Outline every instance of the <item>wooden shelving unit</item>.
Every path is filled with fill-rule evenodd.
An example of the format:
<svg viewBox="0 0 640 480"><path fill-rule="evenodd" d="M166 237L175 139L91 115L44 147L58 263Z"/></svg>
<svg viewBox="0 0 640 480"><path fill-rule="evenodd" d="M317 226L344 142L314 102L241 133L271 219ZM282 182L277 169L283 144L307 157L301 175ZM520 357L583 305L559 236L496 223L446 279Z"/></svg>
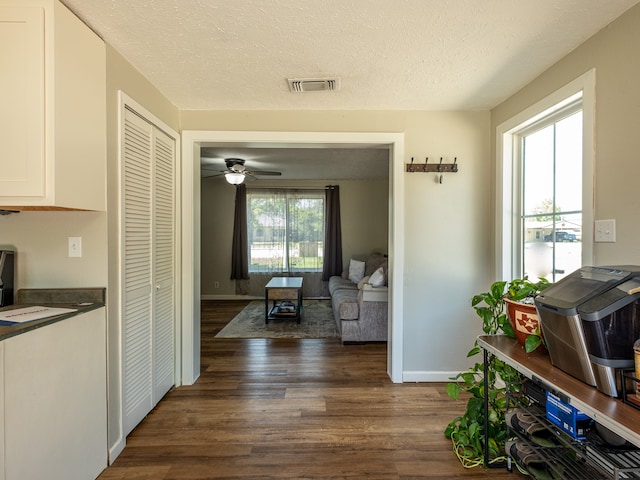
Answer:
<svg viewBox="0 0 640 480"><path fill-rule="evenodd" d="M517 370L525 377L532 380L590 417L601 425L623 438L635 446L640 447L640 411L618 399L610 397L553 366L546 351L541 349L527 354L517 341L503 335L483 335L478 338L478 344L483 349L485 363L489 361L491 355L505 362ZM583 464L575 463L570 467L582 468L600 454L587 443L574 442L564 442L563 449L572 448L577 453ZM596 463L596 469L587 471L601 473L590 476L583 472L583 478L640 478L640 474L636 473L622 474L616 471L602 473L603 468ZM640 462L631 466L633 472L640 470ZM550 450L540 455L554 453ZM550 457L549 462L556 461Z"/></svg>

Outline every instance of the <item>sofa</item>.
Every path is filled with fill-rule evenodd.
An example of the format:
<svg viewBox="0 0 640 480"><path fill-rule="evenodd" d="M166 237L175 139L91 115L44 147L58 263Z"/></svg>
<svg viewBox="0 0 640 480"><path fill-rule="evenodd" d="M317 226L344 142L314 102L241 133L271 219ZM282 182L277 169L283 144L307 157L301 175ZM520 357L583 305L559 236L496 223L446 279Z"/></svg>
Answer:
<svg viewBox="0 0 640 480"><path fill-rule="evenodd" d="M387 341L388 325L388 296L387 273L387 259L383 254L375 253L370 255L363 261L351 259L348 269L343 272L341 276L332 276L329 280L329 290L335 322L343 344L348 343L358 343L380 341Z"/></svg>

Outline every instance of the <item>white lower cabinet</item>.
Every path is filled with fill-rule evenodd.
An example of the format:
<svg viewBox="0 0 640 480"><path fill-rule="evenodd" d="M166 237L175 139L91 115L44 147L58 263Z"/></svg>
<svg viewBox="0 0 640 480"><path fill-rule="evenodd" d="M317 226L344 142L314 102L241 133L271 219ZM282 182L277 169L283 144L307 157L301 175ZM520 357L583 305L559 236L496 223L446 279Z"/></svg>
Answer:
<svg viewBox="0 0 640 480"><path fill-rule="evenodd" d="M0 457L3 467L0 480L42 479L79 480L95 479L107 466L106 361L105 308L99 308L4 340L0 346L0 353L4 350L1 380L4 375L4 406L0 402L1 424L4 430L4 447Z"/></svg>

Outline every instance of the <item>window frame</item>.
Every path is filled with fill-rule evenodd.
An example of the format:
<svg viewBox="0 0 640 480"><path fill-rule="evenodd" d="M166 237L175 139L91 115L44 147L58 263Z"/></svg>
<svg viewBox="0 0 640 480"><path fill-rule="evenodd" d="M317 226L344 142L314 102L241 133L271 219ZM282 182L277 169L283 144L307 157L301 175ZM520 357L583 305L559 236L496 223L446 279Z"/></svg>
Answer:
<svg viewBox="0 0 640 480"><path fill-rule="evenodd" d="M270 273L283 274L321 273L323 268L323 262L321 261L319 267L312 269L298 269L291 266L291 252L289 234L289 206L291 201L297 198L310 199L316 200L321 199L322 203L322 241L324 241L324 231L326 227L326 201L325 190L321 188L283 188L269 187L267 188L257 188L247 189L247 222L251 220L251 214L249 210L250 196L264 194L269 191L278 192L284 196L285 206L284 216L285 224L284 228L285 232L283 245L284 249L284 260L287 267L277 270L268 270L252 269L253 264L251 255L252 245L249 237L247 242L248 268L250 274ZM250 228L247 223L247 233L249 233Z"/></svg>
<svg viewBox="0 0 640 480"><path fill-rule="evenodd" d="M495 273L497 278L506 280L522 277L522 230L520 226L522 175L519 154L521 133L545 119L563 111L581 98L583 115L582 213L582 265L593 265L594 182L594 168L595 146L594 140L595 124L595 69L593 69L496 127L496 157L495 242Z"/></svg>

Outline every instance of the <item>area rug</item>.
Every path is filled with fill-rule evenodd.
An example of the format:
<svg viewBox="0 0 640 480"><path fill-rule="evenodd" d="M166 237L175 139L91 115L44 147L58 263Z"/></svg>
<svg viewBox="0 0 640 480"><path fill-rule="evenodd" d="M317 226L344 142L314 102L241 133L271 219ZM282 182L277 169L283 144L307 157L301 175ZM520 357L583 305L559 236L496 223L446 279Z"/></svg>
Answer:
<svg viewBox="0 0 640 480"><path fill-rule="evenodd" d="M305 300L303 304L302 321L298 324L295 319L281 319L271 320L265 325L265 304L263 300L251 302L218 333L214 338L331 338L338 337L330 301L326 300Z"/></svg>

